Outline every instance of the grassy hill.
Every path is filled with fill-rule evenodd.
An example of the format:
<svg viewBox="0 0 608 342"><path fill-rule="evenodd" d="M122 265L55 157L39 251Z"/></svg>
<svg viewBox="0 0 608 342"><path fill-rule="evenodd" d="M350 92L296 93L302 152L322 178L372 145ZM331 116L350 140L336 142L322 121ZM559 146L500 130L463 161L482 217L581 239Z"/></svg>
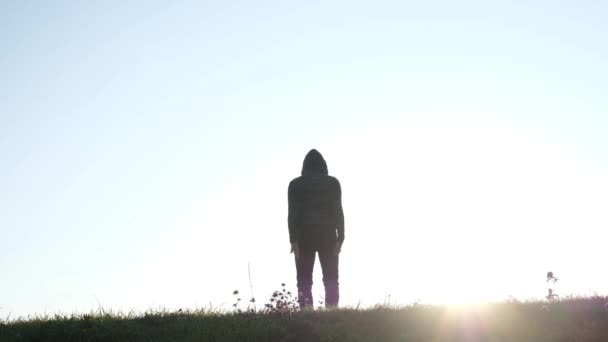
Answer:
<svg viewBox="0 0 608 342"><path fill-rule="evenodd" d="M201 310L168 312L164 311L134 315L111 314L102 312L87 315L43 317L0 322L0 341L156 341L608 341L608 297L599 297L575 298L551 302L509 302L467 307L413 305L405 307L380 307L364 310L348 309L308 312L266 313L224 313Z"/></svg>

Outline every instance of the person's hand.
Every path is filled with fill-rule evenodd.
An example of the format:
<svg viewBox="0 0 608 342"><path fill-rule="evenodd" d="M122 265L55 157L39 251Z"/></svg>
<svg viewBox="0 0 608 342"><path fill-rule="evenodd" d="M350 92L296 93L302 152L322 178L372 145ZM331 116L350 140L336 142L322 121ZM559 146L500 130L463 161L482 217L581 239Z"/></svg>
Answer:
<svg viewBox="0 0 608 342"><path fill-rule="evenodd" d="M294 253L296 259L299 259L300 253L300 251L299 246L297 242L293 243L291 243L291 252L289 253Z"/></svg>
<svg viewBox="0 0 608 342"><path fill-rule="evenodd" d="M334 252L336 256L340 254L343 242L339 241L338 242L337 241L334 249Z"/></svg>

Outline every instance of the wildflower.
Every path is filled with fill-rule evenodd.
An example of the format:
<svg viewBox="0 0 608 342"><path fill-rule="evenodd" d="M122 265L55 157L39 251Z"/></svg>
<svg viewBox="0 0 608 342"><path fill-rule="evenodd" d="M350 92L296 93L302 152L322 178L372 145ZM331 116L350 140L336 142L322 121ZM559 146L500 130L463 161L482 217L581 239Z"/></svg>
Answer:
<svg viewBox="0 0 608 342"><path fill-rule="evenodd" d="M251 303L255 303L255 299L253 296L250 300Z"/></svg>
<svg viewBox="0 0 608 342"><path fill-rule="evenodd" d="M547 275L546 284L547 282L548 293L546 297L548 300L552 300L554 298L559 297L555 292L555 287L556 283L558 280L558 278L554 276L553 272L548 272Z"/></svg>

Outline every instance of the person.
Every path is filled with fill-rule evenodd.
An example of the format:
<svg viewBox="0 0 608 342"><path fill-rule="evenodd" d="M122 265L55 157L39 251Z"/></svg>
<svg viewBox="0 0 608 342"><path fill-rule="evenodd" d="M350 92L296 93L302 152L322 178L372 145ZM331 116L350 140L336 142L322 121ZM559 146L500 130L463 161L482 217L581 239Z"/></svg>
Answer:
<svg viewBox="0 0 608 342"><path fill-rule="evenodd" d="M313 309L312 289L313 281L313 270L317 252L321 265L325 290L325 307L330 308L337 307L339 300L339 257L344 239L344 218L341 200L341 187L337 178L329 176L326 162L321 154L317 150L311 149L304 158L301 175L290 182L288 189L288 224L291 247L291 254L294 252L297 276L298 300L301 309Z"/></svg>

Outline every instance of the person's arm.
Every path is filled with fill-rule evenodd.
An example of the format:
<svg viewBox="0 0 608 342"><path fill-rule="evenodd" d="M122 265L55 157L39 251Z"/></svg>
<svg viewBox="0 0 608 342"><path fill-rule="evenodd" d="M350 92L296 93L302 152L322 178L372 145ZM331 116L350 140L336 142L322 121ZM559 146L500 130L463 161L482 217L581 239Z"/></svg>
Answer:
<svg viewBox="0 0 608 342"><path fill-rule="evenodd" d="M290 243L292 244L297 243L298 239L296 225L297 218L298 212L298 204L295 197L295 187L293 183L294 182L290 182L288 189L288 226Z"/></svg>
<svg viewBox="0 0 608 342"><path fill-rule="evenodd" d="M296 224L298 213L298 204L296 199L294 186L293 183L290 183L288 189L288 226L291 249L290 253L294 253L296 259L299 259L299 248Z"/></svg>
<svg viewBox="0 0 608 342"><path fill-rule="evenodd" d="M337 189L336 200L336 206L337 232L338 242L341 247L345 237L344 216L341 198L341 187L339 182L336 178Z"/></svg>

